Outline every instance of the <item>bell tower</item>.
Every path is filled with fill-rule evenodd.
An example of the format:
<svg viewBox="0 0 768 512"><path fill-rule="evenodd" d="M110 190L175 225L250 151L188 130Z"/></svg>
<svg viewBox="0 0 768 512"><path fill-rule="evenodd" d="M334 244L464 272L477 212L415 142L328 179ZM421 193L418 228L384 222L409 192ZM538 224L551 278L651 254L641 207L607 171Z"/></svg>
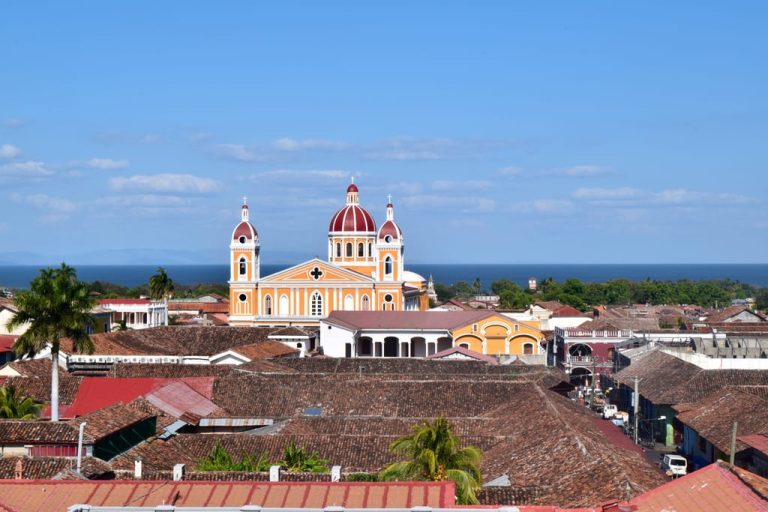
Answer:
<svg viewBox="0 0 768 512"><path fill-rule="evenodd" d="M241 221L233 231L230 243L230 309L229 313L232 321L236 323L239 317L244 321L246 317L254 317L257 313L257 290L260 277L260 243L257 231L249 219L249 209L246 198L243 198L243 204L241 208Z"/></svg>

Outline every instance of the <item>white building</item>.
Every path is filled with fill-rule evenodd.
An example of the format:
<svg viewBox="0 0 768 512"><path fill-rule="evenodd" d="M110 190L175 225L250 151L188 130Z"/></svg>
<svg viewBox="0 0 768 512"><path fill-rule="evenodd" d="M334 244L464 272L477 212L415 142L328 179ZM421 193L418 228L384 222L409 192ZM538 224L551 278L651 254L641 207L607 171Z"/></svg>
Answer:
<svg viewBox="0 0 768 512"><path fill-rule="evenodd" d="M141 299L121 298L119 299L103 299L99 301L101 307L112 312L112 325L119 325L124 321L127 328L132 329L142 329L167 325L168 309L164 303L152 301L148 299Z"/></svg>

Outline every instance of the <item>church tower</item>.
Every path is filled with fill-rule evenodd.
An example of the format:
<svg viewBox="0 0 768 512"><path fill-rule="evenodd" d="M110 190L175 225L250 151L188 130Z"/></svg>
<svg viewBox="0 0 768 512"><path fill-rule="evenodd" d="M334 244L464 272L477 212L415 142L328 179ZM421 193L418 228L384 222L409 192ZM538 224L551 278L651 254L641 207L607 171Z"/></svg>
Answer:
<svg viewBox="0 0 768 512"><path fill-rule="evenodd" d="M404 281L404 238L401 230L394 220L394 209L390 196L386 209L386 220L381 226L378 232L376 245L377 255L377 270L378 280L383 281Z"/></svg>
<svg viewBox="0 0 768 512"><path fill-rule="evenodd" d="M256 314L258 284L260 277L260 244L258 234L255 228L249 221L249 209L245 197L241 210L241 221L233 231L230 244L230 316L234 317L243 316L251 316Z"/></svg>
<svg viewBox="0 0 768 512"><path fill-rule="evenodd" d="M356 271L370 277L375 269L375 257L376 225L370 213L359 205L359 189L353 182L347 187L346 205L333 216L329 225L328 236L328 262Z"/></svg>

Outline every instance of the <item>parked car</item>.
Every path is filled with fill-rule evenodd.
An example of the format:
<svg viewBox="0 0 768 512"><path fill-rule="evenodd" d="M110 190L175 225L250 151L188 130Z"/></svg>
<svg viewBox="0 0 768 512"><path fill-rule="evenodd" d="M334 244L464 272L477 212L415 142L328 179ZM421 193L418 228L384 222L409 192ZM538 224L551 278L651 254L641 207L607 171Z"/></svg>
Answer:
<svg viewBox="0 0 768 512"><path fill-rule="evenodd" d="M614 417L618 411L617 406L613 404L604 404L602 414L604 419L610 419Z"/></svg>
<svg viewBox="0 0 768 512"><path fill-rule="evenodd" d="M668 476L677 477L687 475L687 459L683 456L672 454L665 454L662 459L661 464L661 468Z"/></svg>

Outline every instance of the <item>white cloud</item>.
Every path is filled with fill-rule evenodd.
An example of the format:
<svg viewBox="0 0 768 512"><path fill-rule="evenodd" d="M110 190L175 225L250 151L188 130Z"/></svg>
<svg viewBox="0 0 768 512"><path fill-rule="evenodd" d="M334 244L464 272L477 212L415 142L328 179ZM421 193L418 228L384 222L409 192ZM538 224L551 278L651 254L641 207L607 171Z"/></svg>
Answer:
<svg viewBox="0 0 768 512"><path fill-rule="evenodd" d="M15 118L10 118L2 121L2 123L1 123L3 127L13 129L22 127L26 124L23 120Z"/></svg>
<svg viewBox="0 0 768 512"><path fill-rule="evenodd" d="M103 132L97 135L97 140L103 143L114 144L126 143L129 144L154 144L161 141L161 137L157 134L148 132L149 133L133 133L117 130Z"/></svg>
<svg viewBox="0 0 768 512"><path fill-rule="evenodd" d="M638 189L629 187L620 187L616 188L579 188L572 193L572 198L591 201L612 200L636 199L643 196L644 192Z"/></svg>
<svg viewBox="0 0 768 512"><path fill-rule="evenodd" d="M23 177L39 177L52 175L53 173L42 161L26 161L24 162L17 162L2 164L0 164L0 177L6 176Z"/></svg>
<svg viewBox="0 0 768 512"><path fill-rule="evenodd" d="M106 170L114 170L127 168L129 166L129 162L126 160L115 160L107 158L93 158L84 163L84 165L89 168L93 169Z"/></svg>
<svg viewBox="0 0 768 512"><path fill-rule="evenodd" d="M12 199L17 203L29 205L41 211L40 221L44 223L56 223L68 219L71 213L77 210L77 206L74 202L64 199L52 197L45 194L33 194L27 195L13 194Z"/></svg>
<svg viewBox="0 0 768 512"><path fill-rule="evenodd" d="M110 187L115 190L141 190L157 192L202 193L214 192L220 188L221 184L213 179L195 176L187 174L158 174L156 175L138 175L127 177L118 177L110 179Z"/></svg>
<svg viewBox="0 0 768 512"><path fill-rule="evenodd" d="M575 177L582 176L593 176L598 175L605 174L609 172L608 170L602 167L594 165L577 165L570 167L566 168L559 171L562 175Z"/></svg>
<svg viewBox="0 0 768 512"><path fill-rule="evenodd" d="M474 190L482 190L489 189L492 185L491 181L477 180L456 181L440 180L431 182L431 189L438 191Z"/></svg>
<svg viewBox="0 0 768 512"><path fill-rule="evenodd" d="M365 149L363 156L369 159L380 160L416 161L423 160L468 159L486 156L508 148L517 147L521 145L520 141L489 139L439 138L404 138L394 138L378 142Z"/></svg>
<svg viewBox="0 0 768 512"><path fill-rule="evenodd" d="M255 180L261 177L286 178L292 179L297 178L315 177L337 179L347 179L353 174L349 171L337 170L301 170L279 169L275 170L267 171L251 176L251 180Z"/></svg>
<svg viewBox="0 0 768 512"><path fill-rule="evenodd" d="M212 147L215 153L223 157L241 161L263 161L267 159L266 155L248 146L237 144L218 144Z"/></svg>
<svg viewBox="0 0 768 512"><path fill-rule="evenodd" d="M407 196L403 198L402 203L408 208L414 210L449 211L463 213L489 213L496 210L496 201L490 198L471 196L459 196L455 197L443 195L422 194L418 195Z"/></svg>
<svg viewBox="0 0 768 512"><path fill-rule="evenodd" d="M8 159L15 158L21 155L21 150L17 147L11 144L2 144L0 147L0 157L6 158Z"/></svg>
<svg viewBox="0 0 768 512"><path fill-rule="evenodd" d="M498 170L498 173L502 175L513 176L519 176L523 174L523 168L514 166L508 166L510 167L505 167Z"/></svg>
<svg viewBox="0 0 768 512"><path fill-rule="evenodd" d="M271 142L271 147L280 151L284 151L321 150L342 150L347 148L350 144L343 142L320 139L303 139L281 138Z"/></svg>

